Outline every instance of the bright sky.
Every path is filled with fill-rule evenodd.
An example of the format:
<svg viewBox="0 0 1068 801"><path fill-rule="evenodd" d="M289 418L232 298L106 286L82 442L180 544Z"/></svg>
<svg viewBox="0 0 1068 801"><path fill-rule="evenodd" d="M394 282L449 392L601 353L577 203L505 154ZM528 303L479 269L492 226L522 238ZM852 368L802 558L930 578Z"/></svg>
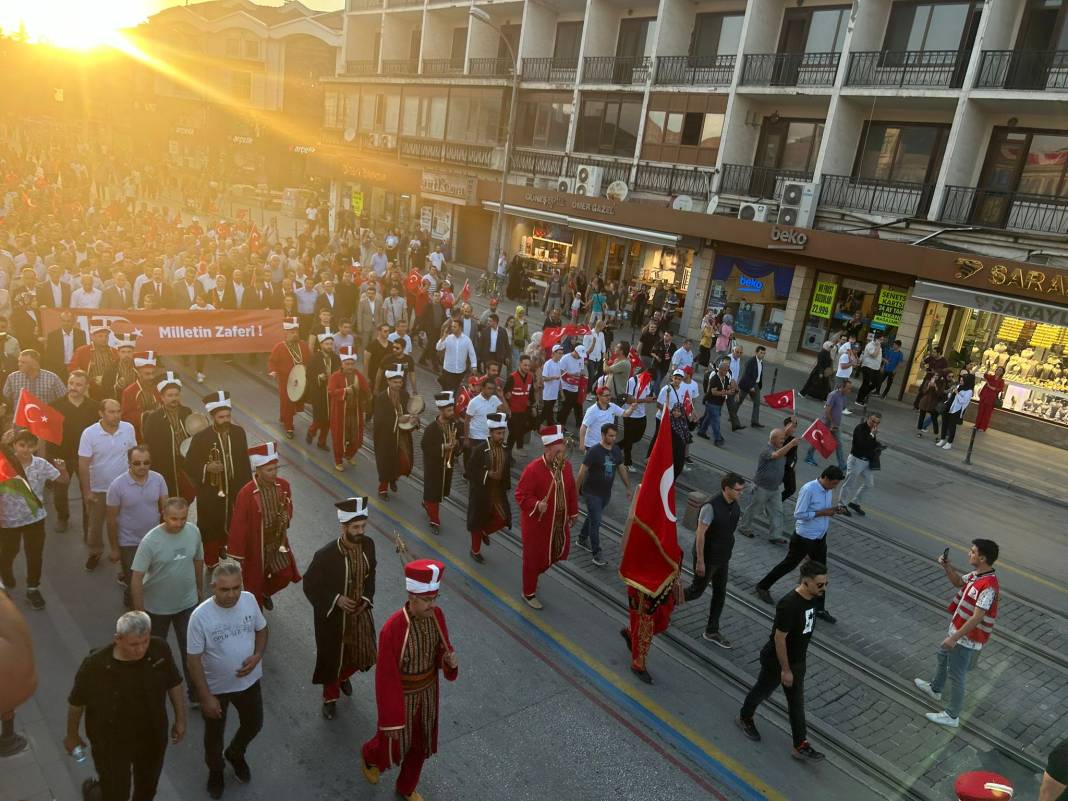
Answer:
<svg viewBox="0 0 1068 801"><path fill-rule="evenodd" d="M36 41L46 41L59 46L85 50L115 41L115 31L136 25L163 8L184 4L181 0L77 0L0 0L0 26L6 34L15 33L23 24L29 39ZM344 0L305 0L305 5L315 10L334 10L342 7ZM263 2L262 5L281 5L281 2Z"/></svg>

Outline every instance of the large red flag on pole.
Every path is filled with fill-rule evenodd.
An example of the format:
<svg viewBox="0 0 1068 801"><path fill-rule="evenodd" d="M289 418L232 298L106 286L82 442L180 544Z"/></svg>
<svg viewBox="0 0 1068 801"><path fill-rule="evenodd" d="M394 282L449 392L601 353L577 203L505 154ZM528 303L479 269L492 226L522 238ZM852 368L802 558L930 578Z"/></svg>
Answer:
<svg viewBox="0 0 1068 801"><path fill-rule="evenodd" d="M659 596L678 575L682 557L682 551L677 538L675 502L675 480L673 464L671 425L661 425L645 468L644 473L624 536L619 574L627 585L651 596Z"/></svg>
<svg viewBox="0 0 1068 801"><path fill-rule="evenodd" d="M828 458L835 453L837 445L837 441L829 427L820 420L816 419L802 435L802 439L814 447L820 454L824 458Z"/></svg>

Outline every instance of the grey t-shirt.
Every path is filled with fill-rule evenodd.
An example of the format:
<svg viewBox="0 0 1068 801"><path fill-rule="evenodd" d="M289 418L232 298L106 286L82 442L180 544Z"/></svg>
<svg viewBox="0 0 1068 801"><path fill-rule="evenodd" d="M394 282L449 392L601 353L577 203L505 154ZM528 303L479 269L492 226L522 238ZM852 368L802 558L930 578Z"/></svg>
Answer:
<svg viewBox="0 0 1068 801"><path fill-rule="evenodd" d="M197 588L199 579L193 560L203 560L203 547L199 530L195 525L187 523L181 531L175 534L169 534L161 524L150 530L139 543L132 565L132 570L145 574L143 586L145 611L161 615L174 614L194 607L198 604Z"/></svg>
<svg viewBox="0 0 1068 801"><path fill-rule="evenodd" d="M760 454L757 468L754 478L754 482L757 486L769 490L776 490L783 482L786 462L785 458L771 458L775 450L769 442Z"/></svg>

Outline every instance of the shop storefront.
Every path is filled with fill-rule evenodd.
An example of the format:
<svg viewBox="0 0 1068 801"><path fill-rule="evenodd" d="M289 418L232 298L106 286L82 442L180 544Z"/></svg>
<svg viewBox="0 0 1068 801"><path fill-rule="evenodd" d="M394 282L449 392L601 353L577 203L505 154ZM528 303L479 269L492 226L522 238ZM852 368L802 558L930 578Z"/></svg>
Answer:
<svg viewBox="0 0 1068 801"><path fill-rule="evenodd" d="M720 254L713 260L711 282L706 309L715 313L726 311L734 317L733 327L737 338L758 341L767 346L776 347L780 339L794 277L794 267Z"/></svg>
<svg viewBox="0 0 1068 801"><path fill-rule="evenodd" d="M976 392L981 388L983 375L1004 367L1007 388L1000 413L1008 417L1036 418L1068 430L1068 308L953 287L919 280L913 294L929 301L920 332L925 348L911 366L908 378L909 386L915 389L923 379L922 356L937 350L945 356L952 370L970 366L980 379Z"/></svg>
<svg viewBox="0 0 1068 801"><path fill-rule="evenodd" d="M806 312L798 344L799 351L815 355L832 334L842 331L862 338L872 331L881 331L888 342L896 339L908 293L908 286L875 283L821 271L816 274L810 293L803 306Z"/></svg>

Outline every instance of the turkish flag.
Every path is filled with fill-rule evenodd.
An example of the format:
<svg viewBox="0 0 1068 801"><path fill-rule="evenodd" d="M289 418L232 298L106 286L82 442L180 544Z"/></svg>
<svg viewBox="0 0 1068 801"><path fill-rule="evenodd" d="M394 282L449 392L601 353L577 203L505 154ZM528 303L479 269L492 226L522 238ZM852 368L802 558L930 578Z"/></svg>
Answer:
<svg viewBox="0 0 1068 801"><path fill-rule="evenodd" d="M64 417L61 413L33 396L27 389L23 388L20 393L14 417L14 424L26 428L39 438L54 444L61 444L62 438Z"/></svg>
<svg viewBox="0 0 1068 801"><path fill-rule="evenodd" d="M629 349L628 358L632 367L631 374L633 375L634 370L641 368L643 365L638 351L633 347Z"/></svg>
<svg viewBox="0 0 1068 801"><path fill-rule="evenodd" d="M692 418L694 411L694 407L689 393L685 393L683 399L683 411L687 418Z"/></svg>
<svg viewBox="0 0 1068 801"><path fill-rule="evenodd" d="M464 301L468 301L470 299L471 293L469 282L469 279L464 281L465 282L461 290L461 296Z"/></svg>
<svg viewBox="0 0 1068 801"><path fill-rule="evenodd" d="M806 430L802 435L802 439L814 447L820 454L824 458L828 458L835 453L837 445L837 441L832 432L821 420L815 420Z"/></svg>
<svg viewBox="0 0 1068 801"><path fill-rule="evenodd" d="M774 409L796 409L795 390L791 389L780 392L763 395L763 400L766 405Z"/></svg>
<svg viewBox="0 0 1068 801"><path fill-rule="evenodd" d="M674 581L679 572L682 554L677 538L675 502L675 479L673 465L671 425L661 425L643 473L644 479L640 484L624 536L619 573L625 583L649 595L658 596Z"/></svg>

